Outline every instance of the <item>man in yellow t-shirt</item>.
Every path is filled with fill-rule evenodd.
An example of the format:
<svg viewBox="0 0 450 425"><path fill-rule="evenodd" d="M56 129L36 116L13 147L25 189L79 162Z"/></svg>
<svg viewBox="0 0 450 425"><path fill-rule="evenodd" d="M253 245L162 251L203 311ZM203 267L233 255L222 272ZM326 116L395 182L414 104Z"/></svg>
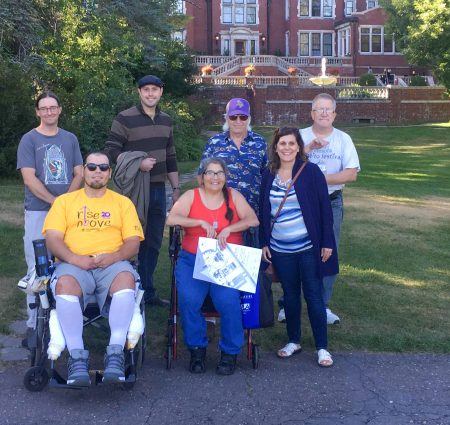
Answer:
<svg viewBox="0 0 450 425"><path fill-rule="evenodd" d="M70 355L68 366L68 374L67 385L86 386L91 385L88 370L88 351L84 349L82 336L83 322L81 301L86 306L87 295L95 294L100 310L109 303L109 322L111 334L105 357L105 367L103 381L107 383L123 382L125 378L123 346L133 313L136 284L139 277L127 260L138 254L143 232L133 203L127 198L107 189L107 183L111 176L111 170L107 156L101 153L93 153L87 156L84 168L84 189L62 195L56 199L46 218L42 232L46 238L48 248L59 260L50 285L56 300L56 310Z"/></svg>

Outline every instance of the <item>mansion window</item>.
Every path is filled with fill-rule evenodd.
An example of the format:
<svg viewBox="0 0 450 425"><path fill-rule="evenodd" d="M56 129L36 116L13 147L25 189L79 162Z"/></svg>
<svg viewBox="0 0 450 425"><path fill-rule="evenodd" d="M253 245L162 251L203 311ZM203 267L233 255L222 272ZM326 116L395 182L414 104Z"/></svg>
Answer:
<svg viewBox="0 0 450 425"><path fill-rule="evenodd" d="M367 0L367 9L370 9L378 7L378 0Z"/></svg>
<svg viewBox="0 0 450 425"><path fill-rule="evenodd" d="M345 15L347 16L352 14L355 10L355 0L345 0Z"/></svg>
<svg viewBox="0 0 450 425"><path fill-rule="evenodd" d="M384 33L384 27L376 26L371 26L367 27L360 27L360 53L395 53L395 41L393 35Z"/></svg>
<svg viewBox="0 0 450 425"><path fill-rule="evenodd" d="M257 15L256 0L222 0L222 23L235 24L257 24Z"/></svg>
<svg viewBox="0 0 450 425"><path fill-rule="evenodd" d="M333 17L334 0L299 0L299 17Z"/></svg>
<svg viewBox="0 0 450 425"><path fill-rule="evenodd" d="M176 5L176 12L180 14L186 14L186 9L185 0L177 0Z"/></svg>
<svg viewBox="0 0 450 425"><path fill-rule="evenodd" d="M299 32L299 56L333 56L333 32Z"/></svg>

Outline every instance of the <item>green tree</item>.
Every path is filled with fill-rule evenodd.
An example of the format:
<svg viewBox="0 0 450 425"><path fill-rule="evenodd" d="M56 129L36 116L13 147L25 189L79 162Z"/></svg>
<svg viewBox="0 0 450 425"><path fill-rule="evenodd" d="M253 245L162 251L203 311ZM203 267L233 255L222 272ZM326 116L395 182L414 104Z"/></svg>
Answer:
<svg viewBox="0 0 450 425"><path fill-rule="evenodd" d="M450 90L450 0L380 0L389 17L387 31L395 34L395 39L401 50L410 63L430 67L440 82Z"/></svg>

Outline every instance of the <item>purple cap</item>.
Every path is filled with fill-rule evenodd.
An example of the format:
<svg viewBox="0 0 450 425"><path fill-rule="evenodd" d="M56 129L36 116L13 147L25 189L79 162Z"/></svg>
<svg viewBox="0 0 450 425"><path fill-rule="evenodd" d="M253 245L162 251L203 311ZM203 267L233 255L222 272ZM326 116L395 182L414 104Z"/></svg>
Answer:
<svg viewBox="0 0 450 425"><path fill-rule="evenodd" d="M226 116L243 115L250 116L250 105L248 101L244 99L240 98L232 98L228 103L226 107Z"/></svg>
<svg viewBox="0 0 450 425"><path fill-rule="evenodd" d="M139 89L147 85L154 85L159 87L163 87L164 84L163 83L159 77L152 75L148 75L143 77L138 81L138 87Z"/></svg>

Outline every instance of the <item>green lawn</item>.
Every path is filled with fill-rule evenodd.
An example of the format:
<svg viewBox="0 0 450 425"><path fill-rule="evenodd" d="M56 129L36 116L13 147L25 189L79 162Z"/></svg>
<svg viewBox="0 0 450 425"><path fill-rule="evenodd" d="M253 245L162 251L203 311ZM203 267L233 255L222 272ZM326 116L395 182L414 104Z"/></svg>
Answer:
<svg viewBox="0 0 450 425"><path fill-rule="evenodd" d="M341 271L332 301L331 307L341 317L342 325L329 327L329 347L331 351L355 350L446 353L450 351L450 322L447 317L450 300L450 124L404 127L343 127L352 137L359 153L362 170L356 182L348 186L345 192L345 215L340 255ZM7 323L22 314L23 297L15 287L16 280L25 272L22 250L21 198L22 188L20 183L10 181L0 184L0 230L3 236L0 243L0 285L0 332L6 330ZM160 353L164 351L167 309L157 308L148 312L148 327L151 351ZM264 349L273 351L287 342L284 325L277 324L273 329L255 331L256 337ZM156 277L156 283L161 296L169 297L170 283L169 262L166 242L161 251ZM302 327L304 348L313 349L313 343L308 320L304 314ZM272 129L260 129L270 140ZM192 163L182 167L185 171L195 168L196 164ZM276 300L281 291L277 283L274 287Z"/></svg>

